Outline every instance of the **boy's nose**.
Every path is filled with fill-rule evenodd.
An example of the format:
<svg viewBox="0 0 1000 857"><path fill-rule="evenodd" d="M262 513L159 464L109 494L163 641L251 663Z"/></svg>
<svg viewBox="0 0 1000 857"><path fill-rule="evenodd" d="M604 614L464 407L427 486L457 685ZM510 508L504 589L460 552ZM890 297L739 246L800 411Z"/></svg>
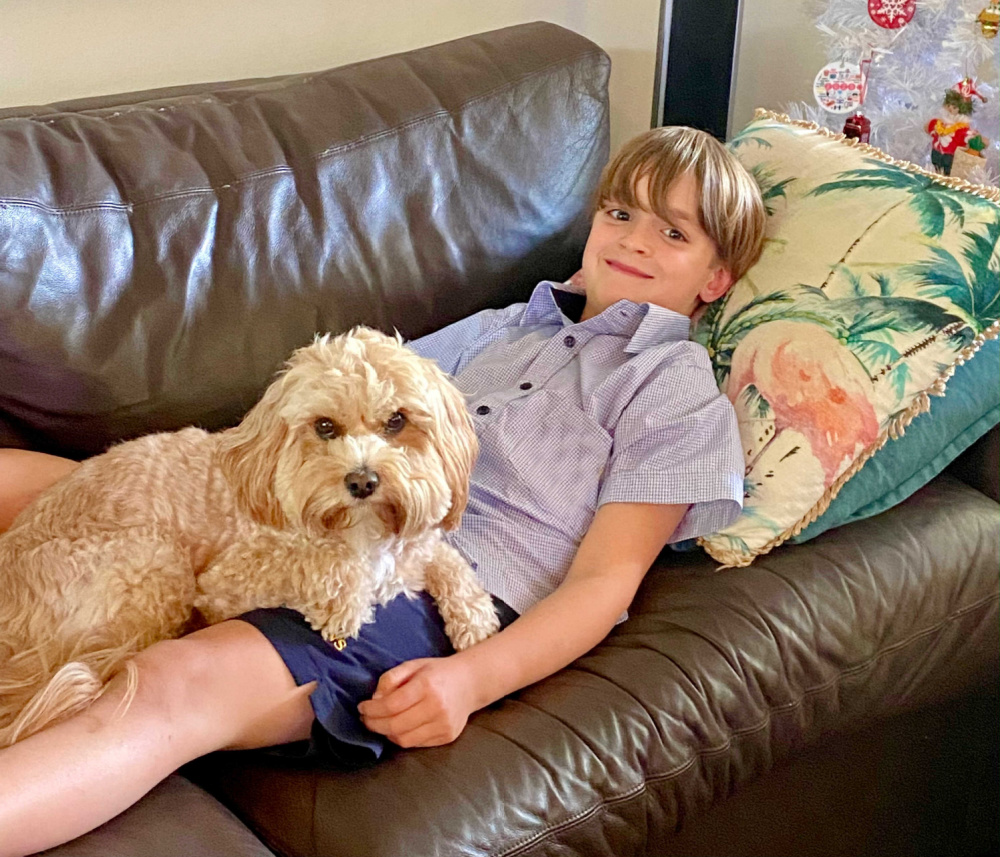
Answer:
<svg viewBox="0 0 1000 857"><path fill-rule="evenodd" d="M646 234L646 230L641 225L632 225L631 228L626 230L621 237L621 242L622 246L632 251L644 253L649 251L649 243L650 237Z"/></svg>

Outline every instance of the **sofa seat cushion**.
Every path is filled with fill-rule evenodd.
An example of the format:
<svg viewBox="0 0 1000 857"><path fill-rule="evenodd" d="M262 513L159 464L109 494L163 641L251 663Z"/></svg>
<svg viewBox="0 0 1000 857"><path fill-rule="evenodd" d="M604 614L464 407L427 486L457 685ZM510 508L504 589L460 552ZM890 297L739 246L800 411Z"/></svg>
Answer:
<svg viewBox="0 0 1000 857"><path fill-rule="evenodd" d="M183 777L174 775L160 784L131 809L87 835L62 846L43 852L44 857L167 857L271 857L271 852L228 810L212 797Z"/></svg>
<svg viewBox="0 0 1000 857"><path fill-rule="evenodd" d="M447 747L398 752L374 768L350 772L289 764L260 754L217 754L193 766L190 773L237 812L279 854L375 857L433 851L436 855L576 853L640 853L654 850L690 818L793 755L796 750L904 711L956 697L995 679L998 662L998 506L994 501L946 474L884 514L826 533L806 545L786 545L747 568L718 571L703 555L669 555L648 575L630 611L632 616L604 642L569 668L475 715L459 740Z"/></svg>

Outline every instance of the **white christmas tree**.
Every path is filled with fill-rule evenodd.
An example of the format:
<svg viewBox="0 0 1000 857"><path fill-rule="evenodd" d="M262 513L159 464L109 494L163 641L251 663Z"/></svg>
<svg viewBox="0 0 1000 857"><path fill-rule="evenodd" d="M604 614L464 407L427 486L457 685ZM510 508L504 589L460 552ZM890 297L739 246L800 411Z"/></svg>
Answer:
<svg viewBox="0 0 1000 857"><path fill-rule="evenodd" d="M988 144L965 178L976 183L997 185L1000 181L1000 119L997 50L1000 37L988 37L980 17L991 0L870 0L875 8L894 19L912 10L912 19L897 29L882 28L869 13L869 0L804 0L807 13L812 13L826 46L828 61L856 63L871 57L862 112L871 121L870 143L894 157L931 169L931 138L926 128L931 120L942 115L944 95L964 78L971 78L978 93L987 100L974 99L974 114L964 117ZM840 133L848 115L830 113L814 103L799 102L783 108L794 118L806 119Z"/></svg>

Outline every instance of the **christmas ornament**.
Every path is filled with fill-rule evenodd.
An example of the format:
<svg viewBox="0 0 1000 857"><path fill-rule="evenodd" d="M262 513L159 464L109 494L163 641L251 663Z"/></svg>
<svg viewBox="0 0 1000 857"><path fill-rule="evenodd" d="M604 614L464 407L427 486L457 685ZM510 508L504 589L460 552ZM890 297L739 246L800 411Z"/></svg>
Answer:
<svg viewBox="0 0 1000 857"><path fill-rule="evenodd" d="M870 120L859 110L850 116L846 120L843 132L846 138L851 139L857 139L863 143L868 143L870 138L871 124Z"/></svg>
<svg viewBox="0 0 1000 857"><path fill-rule="evenodd" d="M988 100L976 90L973 80L968 76L957 83L945 96L945 104L950 101L956 105L959 112L964 115L971 115L974 110L973 97L977 97L984 103Z"/></svg>
<svg viewBox="0 0 1000 857"><path fill-rule="evenodd" d="M982 10L977 18L981 26L983 35L989 38L995 38L998 33L998 27L1000 27L1000 0L991 0L988 6Z"/></svg>
<svg viewBox="0 0 1000 857"><path fill-rule="evenodd" d="M858 64L843 62L836 64L829 64L820 69L814 80L814 94L818 103L824 110L836 114L850 113L860 106L862 87L862 74Z"/></svg>
<svg viewBox="0 0 1000 857"><path fill-rule="evenodd" d="M973 172L979 167L985 164L985 159L982 152L990 142L978 133L969 139L966 147L956 149L950 175L973 182Z"/></svg>
<svg viewBox="0 0 1000 857"><path fill-rule="evenodd" d="M868 143L870 138L871 122L860 109L848 117L843 128L843 133L847 139L857 139L863 143ZM859 66L861 77L861 85L859 99L859 107L864 106L868 83L868 78L873 60L874 54L871 54L867 57L862 59Z"/></svg>
<svg viewBox="0 0 1000 857"><path fill-rule="evenodd" d="M953 166L957 153L961 151L964 156L977 157L986 144L983 138L972 129L970 124L964 117L971 116L975 108L973 96L985 103L987 99L977 91L971 78L966 77L946 92L943 102L945 116L932 118L926 129L932 138L931 162L936 172L946 175L952 175ZM971 148L974 140L977 148ZM966 157L961 157L960 161L964 162Z"/></svg>
<svg viewBox="0 0 1000 857"><path fill-rule="evenodd" d="M817 102L827 94L822 89L818 97L809 87L811 81L807 68L799 87L803 94L774 106L798 120L808 120L838 135L864 133L849 119L857 111L871 121L870 142L893 158L931 168L931 135L927 131L929 121L936 116L946 127L956 121L943 111L942 100L947 89L968 74L975 82L975 88L989 99L985 105L974 95L975 115L962 117L990 140L977 161L973 180L980 184L1000 186L1000 94L1000 55L1000 29L995 38L987 38L980 26L990 29L1000 12L1000 0L915 0L915 11L909 23L895 29L881 29L868 14L868 0L805 0L784 5L799 7L815 21L817 42L821 47L812 67L814 77L822 62L834 66L842 60L856 63L874 53L867 93L856 107L835 114L822 109ZM884 3L873 6L873 12L888 12Z"/></svg>
<svg viewBox="0 0 1000 857"><path fill-rule="evenodd" d="M873 21L879 26L886 29L897 29L908 23L913 17L915 10L916 0L868 0L868 12Z"/></svg>

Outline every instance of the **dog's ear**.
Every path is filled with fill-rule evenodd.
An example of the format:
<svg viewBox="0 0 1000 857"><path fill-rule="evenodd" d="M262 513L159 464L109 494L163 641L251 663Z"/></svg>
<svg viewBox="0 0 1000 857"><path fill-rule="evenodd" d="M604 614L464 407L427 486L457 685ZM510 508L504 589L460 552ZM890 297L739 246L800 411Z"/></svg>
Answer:
<svg viewBox="0 0 1000 857"><path fill-rule="evenodd" d="M457 528L468 501L469 481L478 451L478 443L473 424L462 395L450 382L442 378L442 383L438 385L436 427L432 441L443 463L444 474L452 494L452 504L441 525L444 530L453 530Z"/></svg>
<svg viewBox="0 0 1000 857"><path fill-rule="evenodd" d="M260 401L250 410L239 425L221 433L219 451L220 467L233 488L238 502L245 512L260 523L278 527L287 526L287 521L275 493L275 476L280 453L288 437L288 428L277 412L286 376L282 376L268 387Z"/></svg>

